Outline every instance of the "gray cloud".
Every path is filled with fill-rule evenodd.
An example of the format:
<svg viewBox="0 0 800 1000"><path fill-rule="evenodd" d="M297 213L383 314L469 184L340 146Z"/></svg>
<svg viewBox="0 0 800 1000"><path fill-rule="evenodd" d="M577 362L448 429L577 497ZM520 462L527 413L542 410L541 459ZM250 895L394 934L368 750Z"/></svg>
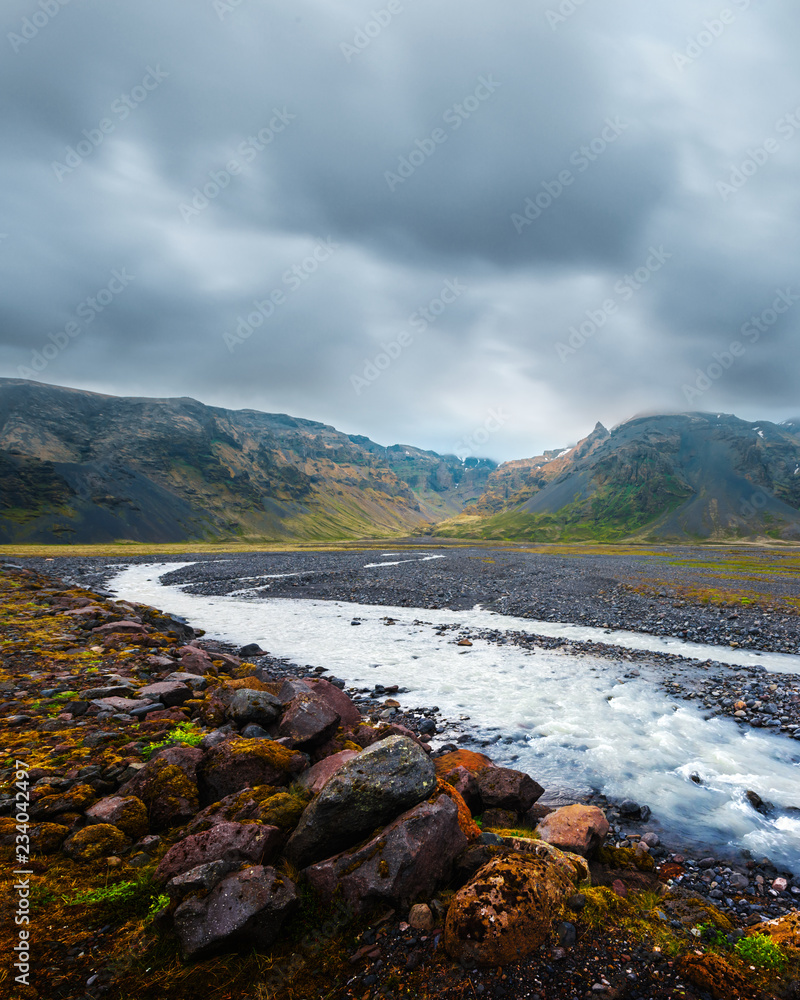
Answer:
<svg viewBox="0 0 800 1000"><path fill-rule="evenodd" d="M8 0L0 16L0 84L7 99L0 114L0 233L0 371L11 376L40 364L40 380L124 394L191 395L214 404L294 413L376 438L452 451L500 408L506 416L483 449L495 458L519 457L575 440L601 419L610 426L640 410L687 408L686 389L784 289L800 292L798 237L800 133L795 63L799 24L791 5L730 0L730 24L719 25L719 4L682 0L658 10L631 0L588 1L560 20L558 0L512 0L498 8L468 0L404 1L383 26L371 22L387 4L337 0L207 2ZM691 407L779 420L797 411L800 302L779 315ZM639 282L653 248L672 255ZM120 268L133 277L119 292L104 292Z"/></svg>

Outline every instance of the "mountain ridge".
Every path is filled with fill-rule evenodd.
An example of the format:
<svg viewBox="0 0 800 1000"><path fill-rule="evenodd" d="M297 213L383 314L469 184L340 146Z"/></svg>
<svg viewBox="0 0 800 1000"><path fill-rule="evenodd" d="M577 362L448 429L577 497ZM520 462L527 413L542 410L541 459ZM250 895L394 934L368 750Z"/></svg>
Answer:
<svg viewBox="0 0 800 1000"><path fill-rule="evenodd" d="M350 539L431 534L439 537L534 541L646 539L652 541L750 538L800 540L800 420L748 422L729 414L639 414L608 430L600 423L576 445L497 465L488 459L461 459L408 445L381 446L362 435L348 435L327 424L294 416L208 406L190 397L123 397L0 377L0 542L173 542L238 538L257 541Z"/></svg>

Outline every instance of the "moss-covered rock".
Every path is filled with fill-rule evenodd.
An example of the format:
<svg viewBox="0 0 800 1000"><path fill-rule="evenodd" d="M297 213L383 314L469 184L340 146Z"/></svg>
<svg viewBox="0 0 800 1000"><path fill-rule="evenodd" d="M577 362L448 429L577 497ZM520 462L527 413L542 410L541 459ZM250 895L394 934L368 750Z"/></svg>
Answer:
<svg viewBox="0 0 800 1000"><path fill-rule="evenodd" d="M30 836L31 849L34 854L53 854L59 850L69 834L69 829L65 826L55 823L45 822L31 827Z"/></svg>
<svg viewBox="0 0 800 1000"><path fill-rule="evenodd" d="M638 852L633 848L618 848L610 846L601 846L597 852L597 860L611 868L624 869L637 869L641 871L653 871L655 867L654 859L648 853Z"/></svg>
<svg viewBox="0 0 800 1000"><path fill-rule="evenodd" d="M202 799L204 803L210 804L241 790L267 784L279 786L287 785L300 773L308 767L308 757L269 739L233 739L213 748L206 756L200 771Z"/></svg>
<svg viewBox="0 0 800 1000"><path fill-rule="evenodd" d="M120 796L133 796L140 799L146 806L151 830L159 830L186 822L198 812L199 798L197 779L197 768L203 757L202 752L191 747L167 747L152 759L128 782L119 791Z"/></svg>
<svg viewBox="0 0 800 1000"><path fill-rule="evenodd" d="M97 824L83 829L69 837L64 844L64 853L74 860L92 861L118 854L130 846L131 841L123 832L116 827L109 824Z"/></svg>
<svg viewBox="0 0 800 1000"><path fill-rule="evenodd" d="M50 795L46 795L36 801L31 810L32 817L37 820L45 820L62 813L82 811L96 801L97 794L94 788L87 784L81 784L73 787L67 791Z"/></svg>
<svg viewBox="0 0 800 1000"><path fill-rule="evenodd" d="M721 955L711 952L703 954L690 953L682 957L678 964L678 971L688 980L713 997L725 1000L744 995L748 984L743 976Z"/></svg>
<svg viewBox="0 0 800 1000"><path fill-rule="evenodd" d="M555 854L543 857L516 854L494 859L480 869L472 881L455 895L448 910L445 928L445 945L449 955L457 961L493 966L500 965L525 957L544 943L551 930L553 921L563 914L566 898L574 892L577 882L572 864L566 859L560 860Z"/></svg>
<svg viewBox="0 0 800 1000"><path fill-rule="evenodd" d="M86 819L91 824L109 824L115 826L128 836L136 840L148 833L148 812L145 803L136 796L114 796L102 799L89 808L86 812Z"/></svg>

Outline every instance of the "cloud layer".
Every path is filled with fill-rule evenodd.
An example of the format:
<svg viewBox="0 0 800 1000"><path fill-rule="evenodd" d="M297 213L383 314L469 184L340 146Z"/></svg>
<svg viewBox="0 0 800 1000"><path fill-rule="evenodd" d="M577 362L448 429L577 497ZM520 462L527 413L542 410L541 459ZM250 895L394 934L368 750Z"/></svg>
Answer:
<svg viewBox="0 0 800 1000"><path fill-rule="evenodd" d="M702 409L777 420L796 414L800 313L799 219L800 95L796 87L797 15L791 3L676 1L661 10L634 0L511 0L497 7L468 0L373 0L135 0L7 0L2 13L0 189L4 193L0 229L0 373L127 395L190 395L218 405L290 412L388 443L403 441L448 452L489 421L493 430L484 452L501 460L575 441L600 419L609 426L640 411Z"/></svg>

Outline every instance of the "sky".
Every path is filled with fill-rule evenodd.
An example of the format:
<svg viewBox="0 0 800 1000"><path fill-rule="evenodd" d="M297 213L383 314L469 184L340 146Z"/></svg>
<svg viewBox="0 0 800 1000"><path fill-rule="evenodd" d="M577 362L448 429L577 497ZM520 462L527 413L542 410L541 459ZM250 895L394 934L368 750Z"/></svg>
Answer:
<svg viewBox="0 0 800 1000"><path fill-rule="evenodd" d="M608 428L640 412L713 411L778 421L797 415L800 350L800 13L795 0L677 0L656 4L633 0L432 0L4 0L0 20L0 374L119 395L190 396L213 405L290 413L375 439L454 453L479 440L474 453L505 461L573 443L602 421Z"/></svg>

